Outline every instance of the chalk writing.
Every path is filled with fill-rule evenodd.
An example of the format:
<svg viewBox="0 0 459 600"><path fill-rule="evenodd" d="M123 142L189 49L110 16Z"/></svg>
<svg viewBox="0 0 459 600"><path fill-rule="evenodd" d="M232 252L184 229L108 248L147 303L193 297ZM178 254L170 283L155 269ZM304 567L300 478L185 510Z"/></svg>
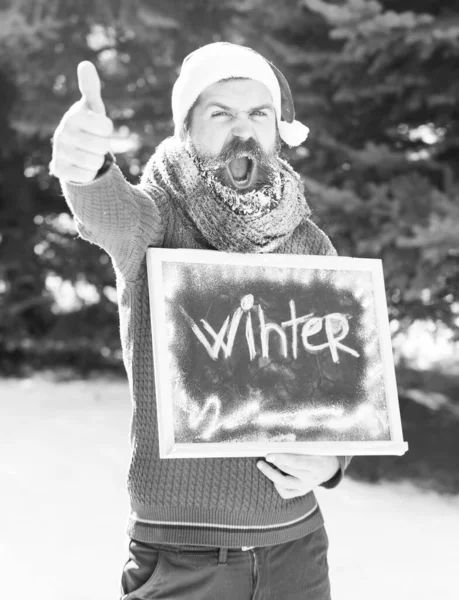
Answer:
<svg viewBox="0 0 459 600"><path fill-rule="evenodd" d="M297 317L295 300L289 300L290 319L279 324L267 321L262 306L258 304L258 318L260 330L260 344L262 357L270 358L270 340L273 335L277 337L280 343L281 355L287 359L289 355L289 343L287 332L291 327L291 351L294 359L298 358L299 338L304 350L315 355L329 348L334 363L339 363L339 350L359 358L359 353L342 342L348 334L350 329L346 316L337 312L322 316L316 316L312 313ZM178 307L192 331L203 346L212 360L217 361L221 352L224 358L229 358L233 350L237 333L242 319L245 313L245 334L250 360L254 360L257 354L251 311L255 305L253 294L248 294L242 297L240 304L232 315L227 316L218 332L204 319L200 320L203 330L198 325L182 306ZM324 330L327 342L318 344L312 343L309 339L322 331ZM211 337L210 342L204 331Z"/></svg>
<svg viewBox="0 0 459 600"><path fill-rule="evenodd" d="M384 418L373 410L371 406L364 404L349 410L339 405L325 407L315 406L308 406L282 413L278 411L267 411L262 408L262 403L258 400L248 401L242 406L225 415L221 414L221 403L217 396L212 395L207 398L203 407L189 398L182 392L179 405L188 417L188 424L191 430L196 431L198 438L207 441L211 440L219 430L236 430L248 422L267 431L282 427L293 430L289 438L295 441L296 435L293 431L301 431L316 427L323 427L326 422L327 429L332 429L338 432L346 430L354 426L364 426L366 431L373 436L377 436L384 432L387 426Z"/></svg>

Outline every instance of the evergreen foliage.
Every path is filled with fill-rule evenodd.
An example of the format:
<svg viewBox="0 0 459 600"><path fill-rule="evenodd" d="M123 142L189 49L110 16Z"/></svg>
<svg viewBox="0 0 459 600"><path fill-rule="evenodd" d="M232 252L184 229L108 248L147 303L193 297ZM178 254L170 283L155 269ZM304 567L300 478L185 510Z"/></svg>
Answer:
<svg viewBox="0 0 459 600"><path fill-rule="evenodd" d="M97 65L103 84L103 98L118 131L117 147L122 144L129 149L117 158L126 176L134 182L157 144L172 131L170 93L183 57L198 46L223 39L251 46L278 65L291 83L298 118L312 129L305 146L286 152L295 168L303 175L316 222L326 230L341 255L383 259L390 318L399 331L420 318L443 324L457 335L459 320L459 77L459 8L455 2L350 0L329 3L323 0L98 0L90 2L2 0L0 10L0 369L11 373L27 365L71 364L85 370L104 365L121 367L113 270L105 253L77 238L57 181L48 174L53 130L68 107L79 98L76 77L76 64L87 58ZM76 305L68 312L57 311L50 287L61 280L76 285ZM87 301L82 281L92 285L92 304Z"/></svg>

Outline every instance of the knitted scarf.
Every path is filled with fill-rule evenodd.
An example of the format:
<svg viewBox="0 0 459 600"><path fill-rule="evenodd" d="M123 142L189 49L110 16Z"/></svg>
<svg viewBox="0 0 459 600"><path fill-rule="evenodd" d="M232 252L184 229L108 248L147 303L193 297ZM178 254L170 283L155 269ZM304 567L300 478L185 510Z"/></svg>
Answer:
<svg viewBox="0 0 459 600"><path fill-rule="evenodd" d="M273 206L270 210L253 212L253 214L240 214L217 194L218 187L209 185L184 143L172 137L163 141L149 161L142 177L141 185L146 191L159 187L166 192L174 208L181 216L185 224L196 227L211 246L218 250L230 252L264 253L273 252L293 234L303 220L309 216L310 210L303 195L303 186L299 177L287 163L279 158L280 191L278 203L266 200L265 205ZM258 191L258 197L263 205L262 191Z"/></svg>

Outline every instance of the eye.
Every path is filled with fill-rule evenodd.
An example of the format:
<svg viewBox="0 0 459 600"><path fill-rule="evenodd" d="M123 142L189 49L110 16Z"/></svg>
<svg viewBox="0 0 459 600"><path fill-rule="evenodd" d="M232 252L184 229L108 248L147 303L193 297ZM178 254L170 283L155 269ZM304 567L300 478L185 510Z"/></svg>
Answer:
<svg viewBox="0 0 459 600"><path fill-rule="evenodd" d="M229 113L226 111L218 111L220 112L215 112L211 115L212 117L229 116Z"/></svg>
<svg viewBox="0 0 459 600"><path fill-rule="evenodd" d="M260 116L264 117L268 115L267 114L266 112L261 110L257 110L252 112L252 115L256 116Z"/></svg>

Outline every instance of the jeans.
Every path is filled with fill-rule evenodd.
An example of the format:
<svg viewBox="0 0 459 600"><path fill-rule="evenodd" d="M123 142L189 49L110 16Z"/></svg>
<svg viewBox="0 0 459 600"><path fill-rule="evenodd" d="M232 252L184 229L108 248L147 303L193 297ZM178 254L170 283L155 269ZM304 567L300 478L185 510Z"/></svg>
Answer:
<svg viewBox="0 0 459 600"><path fill-rule="evenodd" d="M201 600L330 600L330 588L327 559L328 539L325 528L321 527L313 533L294 541L272 546L258 547L252 549L216 548L192 546L172 546L160 544L148 544L131 540L129 546L129 558L123 569L121 587L121 600L148 600L152 599Z"/></svg>

